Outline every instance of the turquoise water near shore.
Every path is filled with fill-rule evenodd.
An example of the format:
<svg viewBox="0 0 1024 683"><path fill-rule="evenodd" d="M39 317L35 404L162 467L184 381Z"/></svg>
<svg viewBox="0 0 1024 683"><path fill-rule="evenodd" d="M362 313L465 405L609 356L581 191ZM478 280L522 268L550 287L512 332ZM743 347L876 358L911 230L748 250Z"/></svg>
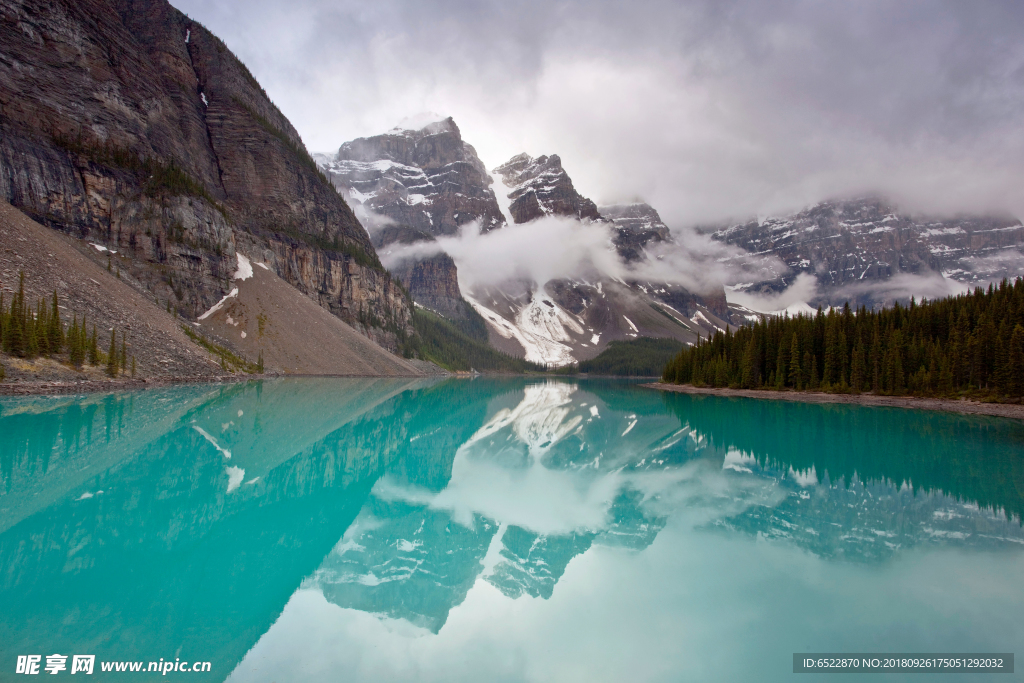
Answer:
<svg viewBox="0 0 1024 683"><path fill-rule="evenodd" d="M482 379L465 380L284 379L217 386L183 386L120 394L0 400L0 681L12 677L18 655L94 654L99 661L211 661L210 674L169 672L195 680L268 681L682 681L791 680L793 652L1024 652L1024 529L1024 424L1004 419L846 405L819 405L655 392L625 381ZM150 680L156 674L102 673L97 679ZM919 675L882 675L881 680L921 680ZM943 680L976 680L978 676L944 674Z"/></svg>

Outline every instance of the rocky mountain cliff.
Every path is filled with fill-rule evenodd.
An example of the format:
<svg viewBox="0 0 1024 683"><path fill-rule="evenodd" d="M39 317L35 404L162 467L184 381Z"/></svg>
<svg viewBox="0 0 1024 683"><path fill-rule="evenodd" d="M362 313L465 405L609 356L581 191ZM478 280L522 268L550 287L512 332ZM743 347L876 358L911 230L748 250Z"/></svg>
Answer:
<svg viewBox="0 0 1024 683"><path fill-rule="evenodd" d="M599 220L601 217L594 202L580 195L575 189L570 178L561 165L559 155L541 156L534 159L525 153L516 156L494 169L508 189L507 195L510 200L509 210L515 223L525 223L547 215L574 216L582 220Z"/></svg>
<svg viewBox="0 0 1024 683"><path fill-rule="evenodd" d="M627 263L644 260L644 248L651 242L668 242L672 240L670 231L654 208L643 202L602 206L598 210L601 216L613 223L615 232L614 243L619 254Z"/></svg>
<svg viewBox="0 0 1024 683"><path fill-rule="evenodd" d="M813 304L840 305L848 299L871 306L885 302L887 295L872 294L872 287L901 274L944 276L969 285L1024 273L1024 227L1018 219L1005 216L967 216L938 218L909 215L887 200L871 197L840 201L827 201L792 215L728 226L708 228L714 239L741 247L749 253L739 259L766 263L766 257L779 257L786 269L767 266L773 277L739 286L746 291L782 291L801 273L813 274L818 283L819 295Z"/></svg>
<svg viewBox="0 0 1024 683"><path fill-rule="evenodd" d="M596 356L609 342L640 337L669 337L691 343L716 331L726 329L740 313L729 309L723 290L693 293L680 285L636 279L625 280L597 272L593 278L558 279L543 283L523 283L471 292L470 300L489 324L491 344L506 352L525 355L528 360L558 366ZM493 170L501 176L513 220L517 225L549 216L571 217L591 224L594 230L608 230L620 259L629 265L648 259L644 249L651 241L668 242L672 236L655 209L646 204L609 205L605 216L592 201L577 192L557 155L533 158L522 153Z"/></svg>
<svg viewBox="0 0 1024 683"><path fill-rule="evenodd" d="M570 218L609 232L618 255L628 265L647 260L645 248L652 242L671 242L671 233L654 208L642 203L608 206L604 217L593 201L578 193L557 155L536 157L520 154L488 173L471 145L462 140L458 125L449 117L412 131L399 127L381 135L345 142L334 155L317 154L317 162L371 228L373 244L398 280L404 282L417 303L450 319L466 319L478 314L487 322L490 343L497 349L542 364L562 365L597 355L610 341L641 336L671 337L690 342L729 325L737 313L729 309L723 292L693 293L678 285L643 281L624 281L599 273L587 279L503 283L462 292L455 262L448 254L411 255L406 245L433 242L436 237L452 235L473 221L483 233L551 216Z"/></svg>
<svg viewBox="0 0 1024 683"><path fill-rule="evenodd" d="M0 19L0 196L41 223L114 249L131 261L123 267L162 305L166 302L186 317L195 318L226 294L238 252L255 258L324 307L392 350L409 330L409 302L377 260L371 241L342 197L317 168L298 135L249 72L218 38L163 0L1 0Z"/></svg>
<svg viewBox="0 0 1024 683"><path fill-rule="evenodd" d="M414 130L394 129L384 134L343 143L335 156L319 154L316 158L332 181L356 203L386 218L382 222L405 226L433 235L453 235L463 224L479 219L481 232L501 227L505 221L490 187L492 180L473 147L462 140L461 131L450 117Z"/></svg>
<svg viewBox="0 0 1024 683"><path fill-rule="evenodd" d="M477 220L482 233L502 227L506 222L490 186L493 181L473 147L462 140L460 130L450 116L414 130L396 128L384 134L345 142L334 155L316 154L318 163L334 184L353 204L373 233L374 246L385 253L390 245L433 240L433 236L456 234L463 225ZM449 318L464 318L472 313L459 291L455 262L445 253L424 259L409 259L392 265L391 270L407 287L416 302Z"/></svg>

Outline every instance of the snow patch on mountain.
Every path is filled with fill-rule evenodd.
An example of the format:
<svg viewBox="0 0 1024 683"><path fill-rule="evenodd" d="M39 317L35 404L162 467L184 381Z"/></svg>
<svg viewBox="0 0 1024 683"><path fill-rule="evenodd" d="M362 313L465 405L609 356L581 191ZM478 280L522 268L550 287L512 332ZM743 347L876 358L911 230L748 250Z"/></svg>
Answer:
<svg viewBox="0 0 1024 683"><path fill-rule="evenodd" d="M243 281L252 277L254 273L252 265L248 258L239 252L236 254L238 267L232 277L235 280L241 280Z"/></svg>
<svg viewBox="0 0 1024 683"><path fill-rule="evenodd" d="M546 320L543 310L539 315L524 314L530 307L525 308L516 315L515 322L511 322L465 293L464 297L498 334L507 339L514 339L525 349L525 360L549 366L563 366L575 362L572 348L560 340L569 341L569 336L565 333L565 329L552 320ZM556 319L564 317L574 323L563 310L560 317L556 314ZM548 336L551 332L557 335L558 339ZM575 326L582 334L582 328Z"/></svg>
<svg viewBox="0 0 1024 683"><path fill-rule="evenodd" d="M510 211L510 206L512 201L509 195L510 189L505 185L501 175L493 171L489 174L492 179L495 197L501 212L505 220L507 225L513 225L515 222Z"/></svg>
<svg viewBox="0 0 1024 683"><path fill-rule="evenodd" d="M232 290L213 306L208 310L197 318L198 321L204 320L222 308L228 299L237 296L239 289L234 287Z"/></svg>

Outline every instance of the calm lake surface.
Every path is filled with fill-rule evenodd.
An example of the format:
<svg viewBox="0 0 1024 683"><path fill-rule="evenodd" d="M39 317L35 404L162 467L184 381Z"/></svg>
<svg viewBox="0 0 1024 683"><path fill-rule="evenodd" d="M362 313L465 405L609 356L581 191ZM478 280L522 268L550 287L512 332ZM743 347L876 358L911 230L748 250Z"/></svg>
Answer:
<svg viewBox="0 0 1024 683"><path fill-rule="evenodd" d="M167 679L251 681L720 681L836 680L835 676L793 675L793 652L1024 652L1024 425L1009 420L904 410L665 394L620 381L479 379L435 381L307 379L180 387L120 394L0 400L0 680L12 680L18 655L96 654L96 679L153 681L158 674L102 674L100 661L210 660L210 674L170 672ZM1006 680L1014 676L944 674L940 680ZM931 680L927 675L882 675L871 680Z"/></svg>

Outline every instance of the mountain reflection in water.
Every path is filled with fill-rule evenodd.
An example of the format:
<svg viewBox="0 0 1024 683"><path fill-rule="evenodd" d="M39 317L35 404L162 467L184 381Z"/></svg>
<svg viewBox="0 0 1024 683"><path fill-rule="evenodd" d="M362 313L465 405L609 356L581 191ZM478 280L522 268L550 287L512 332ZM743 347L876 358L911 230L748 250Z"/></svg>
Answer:
<svg viewBox="0 0 1024 683"><path fill-rule="evenodd" d="M0 400L0 663L33 652L90 652L100 659L201 658L216 663L210 680L223 680L267 633L293 597L314 591L329 603L430 634L440 633L454 610L481 581L508 599L552 599L572 560L599 547L640 554L684 511L697 533L760 539L837 563L889 563L911 550L957 548L967 551L1019 552L1024 544L1024 429L1013 421L913 411L662 394L622 381L465 380L278 380L95 396Z"/></svg>

